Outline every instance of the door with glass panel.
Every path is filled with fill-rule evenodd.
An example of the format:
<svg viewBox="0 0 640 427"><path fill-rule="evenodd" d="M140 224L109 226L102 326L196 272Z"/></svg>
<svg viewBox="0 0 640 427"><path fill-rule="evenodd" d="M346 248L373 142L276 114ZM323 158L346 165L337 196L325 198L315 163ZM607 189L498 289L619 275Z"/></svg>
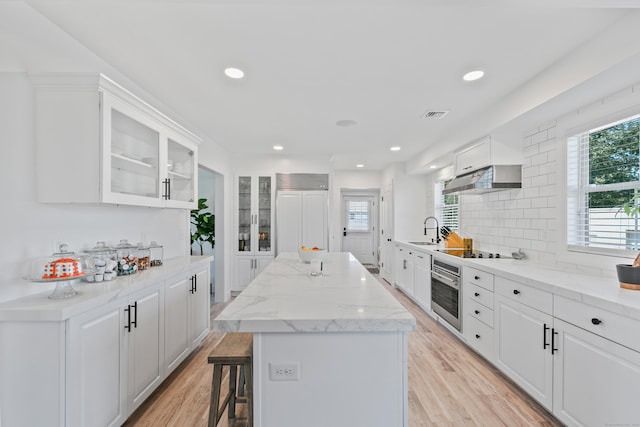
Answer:
<svg viewBox="0 0 640 427"><path fill-rule="evenodd" d="M343 195L342 201L343 219L343 231L342 250L345 252L350 252L363 264L370 264L377 265L376 220L375 203L376 197L372 195L362 196Z"/></svg>

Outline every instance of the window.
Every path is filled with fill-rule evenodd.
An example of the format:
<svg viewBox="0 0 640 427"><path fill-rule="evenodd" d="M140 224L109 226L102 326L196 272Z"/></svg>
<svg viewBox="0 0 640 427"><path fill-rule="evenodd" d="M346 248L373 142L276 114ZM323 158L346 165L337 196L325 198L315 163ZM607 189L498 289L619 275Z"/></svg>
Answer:
<svg viewBox="0 0 640 427"><path fill-rule="evenodd" d="M443 180L436 183L436 215L439 219L440 225L448 226L452 231L458 231L458 222L459 214L458 195L456 194L451 194L445 195L441 192L450 181L451 180Z"/></svg>
<svg viewBox="0 0 640 427"><path fill-rule="evenodd" d="M622 250L640 250L640 241L639 218L636 209L640 195L640 115L638 115L569 137L568 142L567 196L568 242L570 249L584 250L591 247L594 252L605 252L618 253Z"/></svg>
<svg viewBox="0 0 640 427"><path fill-rule="evenodd" d="M370 217L369 213L370 209L370 201L359 201L349 200L347 203L347 226L346 224L347 231L356 232L370 232Z"/></svg>

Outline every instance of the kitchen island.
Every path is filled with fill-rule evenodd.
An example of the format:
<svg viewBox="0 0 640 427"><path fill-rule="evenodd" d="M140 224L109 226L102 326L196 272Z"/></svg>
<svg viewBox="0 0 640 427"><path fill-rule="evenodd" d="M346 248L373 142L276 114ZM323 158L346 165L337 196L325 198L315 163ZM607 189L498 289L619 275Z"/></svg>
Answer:
<svg viewBox="0 0 640 427"><path fill-rule="evenodd" d="M415 328L415 319L350 253L329 253L321 276L310 276L311 266L302 262L296 253L286 253L278 256L214 321L213 330L224 332L252 332L254 336L254 427L318 427L333 426L399 427L408 425L407 376L407 333Z"/></svg>

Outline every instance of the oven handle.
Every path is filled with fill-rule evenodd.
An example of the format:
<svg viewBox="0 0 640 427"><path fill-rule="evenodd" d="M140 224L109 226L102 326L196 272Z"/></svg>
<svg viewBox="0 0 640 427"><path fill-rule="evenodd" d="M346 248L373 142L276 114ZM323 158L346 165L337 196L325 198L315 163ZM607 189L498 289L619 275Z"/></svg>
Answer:
<svg viewBox="0 0 640 427"><path fill-rule="evenodd" d="M432 277L433 277L443 282L444 282L444 284L454 288L458 288L458 284L457 281L451 279L445 276L440 274L433 271L431 273Z"/></svg>

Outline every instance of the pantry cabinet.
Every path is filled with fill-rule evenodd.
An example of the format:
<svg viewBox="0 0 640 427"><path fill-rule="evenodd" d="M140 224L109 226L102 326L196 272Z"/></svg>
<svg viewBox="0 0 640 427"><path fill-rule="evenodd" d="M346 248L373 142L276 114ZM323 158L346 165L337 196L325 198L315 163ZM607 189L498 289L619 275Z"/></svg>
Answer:
<svg viewBox="0 0 640 427"><path fill-rule="evenodd" d="M232 291L238 292L244 289L266 266L273 258L275 251L274 233L275 196L274 185L275 179L273 175L241 175L236 178L236 201L235 229L237 233L237 242L234 263L234 279Z"/></svg>
<svg viewBox="0 0 640 427"><path fill-rule="evenodd" d="M197 207L197 171L199 138L102 74L47 74L30 76L35 89L36 109L36 161L38 201L53 203L102 203L192 209Z"/></svg>

